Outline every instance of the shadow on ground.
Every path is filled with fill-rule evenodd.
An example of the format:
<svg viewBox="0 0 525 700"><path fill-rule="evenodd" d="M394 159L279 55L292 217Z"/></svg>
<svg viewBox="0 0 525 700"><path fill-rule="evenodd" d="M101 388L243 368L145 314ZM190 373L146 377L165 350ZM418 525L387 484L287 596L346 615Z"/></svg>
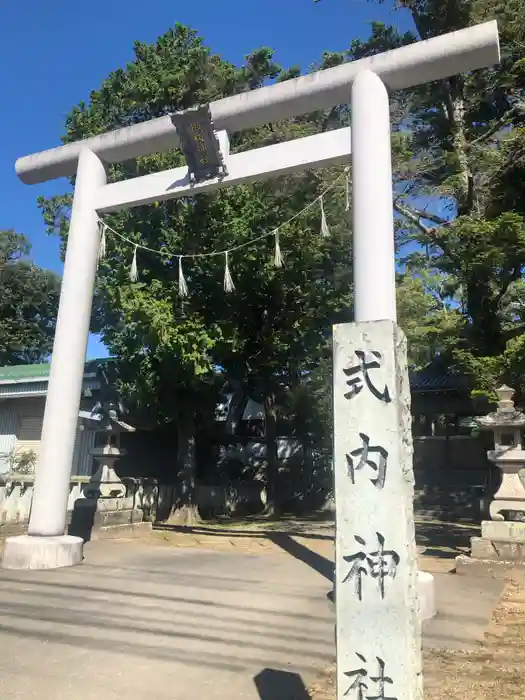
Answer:
<svg viewBox="0 0 525 700"><path fill-rule="evenodd" d="M293 558L189 549L170 549L141 546L133 542L95 542L87 547L88 556L82 567L42 572L0 571L0 697L70 698L73 680L81 690L79 697L138 700L152 694L160 700L176 697L182 700L204 695L210 700L241 697L247 700L309 700L307 688L334 658L333 621L323 598L325 581ZM28 669L41 655L45 645L46 663L37 676L28 674Z"/></svg>
<svg viewBox="0 0 525 700"><path fill-rule="evenodd" d="M294 536L307 539L333 541L333 534L316 533L306 532L297 527L288 531L270 530L254 530L238 528L227 528L223 527L217 528L202 526L181 526L165 524L157 524L153 529L183 533L189 533L201 536L226 537L231 538L237 536L245 538L265 538L295 558L311 567L329 581L333 582L334 570L334 563L293 538Z"/></svg>
<svg viewBox="0 0 525 700"><path fill-rule="evenodd" d="M333 582L333 562L307 546L304 541L333 541L333 521L325 522L322 530L311 531L312 522L304 521L299 522L283 521L268 522L259 521L242 526L228 525L223 522L190 526L182 526L159 523L155 525L155 529L183 533L190 533L199 536L257 538L265 538L295 558L310 566L328 580ZM416 522L416 540L419 547L424 548L424 555L446 559L452 559L470 549L470 538L480 535L480 526L474 523L456 523L438 520L421 520ZM253 523L257 527L250 527Z"/></svg>
<svg viewBox="0 0 525 700"><path fill-rule="evenodd" d="M424 554L430 556L448 559L452 559L470 549L470 538L480 534L480 527L473 523L470 524L435 521L421 521L416 524L416 540L418 545L424 548Z"/></svg>
<svg viewBox="0 0 525 700"><path fill-rule="evenodd" d="M260 700L310 700L311 697L299 674L291 672L267 668L253 678Z"/></svg>

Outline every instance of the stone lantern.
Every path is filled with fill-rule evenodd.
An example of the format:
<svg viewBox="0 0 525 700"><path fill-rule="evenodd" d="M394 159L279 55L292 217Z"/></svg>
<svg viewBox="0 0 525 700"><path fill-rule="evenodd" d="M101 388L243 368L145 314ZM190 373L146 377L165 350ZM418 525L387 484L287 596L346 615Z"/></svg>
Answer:
<svg viewBox="0 0 525 700"><path fill-rule="evenodd" d="M90 454L97 460L99 466L91 478L89 485L83 490L87 498L108 498L119 499L125 497L126 488L115 471L115 464L125 453L120 444L121 433L135 432L135 428L126 423L118 418L117 411L110 406L97 429L97 433L103 435L103 444L91 450Z"/></svg>
<svg viewBox="0 0 525 700"><path fill-rule="evenodd" d="M496 392L499 399L496 411L475 420L482 430L491 430L494 435L494 449L487 452L488 459L500 469L502 478L501 484L489 507L490 520L481 522L481 537L471 537L471 557L461 556L457 558L457 572L483 574L488 570L493 575L496 569L504 572L510 567L525 563L525 487L523 479L525 472L525 449L523 449L523 434L525 430L525 414L515 408L513 400L514 390L504 384Z"/></svg>
<svg viewBox="0 0 525 700"><path fill-rule="evenodd" d="M494 434L494 449L489 451L487 456L500 470L502 474L502 481L500 487L494 496L489 508L490 518L495 521L525 521L525 487L520 476L520 472L525 469L525 451L523 447L523 432L525 428L525 414L515 408L513 400L514 390L510 387L504 385L496 391L499 399L497 410L477 420L478 425L484 430L491 430Z"/></svg>
<svg viewBox="0 0 525 700"><path fill-rule="evenodd" d="M121 434L134 432L135 428L120 420L113 404L100 406L100 412L90 414L88 421L102 438L100 446L95 447L90 453L98 462L98 467L83 490L83 496L75 502L70 533L80 535L86 540L90 539L92 530L96 528L106 529L121 526L132 526L142 521L142 510L136 507L134 494L126 496L126 487L116 472L115 464L125 453L120 444Z"/></svg>

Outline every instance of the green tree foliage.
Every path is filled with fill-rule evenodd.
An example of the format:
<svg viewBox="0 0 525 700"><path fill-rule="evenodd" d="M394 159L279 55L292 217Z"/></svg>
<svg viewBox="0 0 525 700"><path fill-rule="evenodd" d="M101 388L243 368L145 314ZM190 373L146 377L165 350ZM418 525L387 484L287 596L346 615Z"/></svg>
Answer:
<svg viewBox="0 0 525 700"><path fill-rule="evenodd" d="M399 218L397 242L404 273L398 293L401 322L407 330L413 361L421 364L421 349L428 339L427 353L438 349L472 376L479 392L490 393L498 382L511 380L518 389L524 390L525 337L519 293L522 289L525 264L524 234L525 116L525 4L520 0L399 0L397 6L409 11L415 31L401 33L393 27L374 22L369 39L353 41L343 60L355 60L492 19L498 20L502 61L497 66L392 94L395 205ZM429 276L440 280L442 306L435 307L436 295L426 282ZM436 317L437 308L448 309Z"/></svg>
<svg viewBox="0 0 525 700"><path fill-rule="evenodd" d="M458 337L465 322L460 310L451 304L446 284L447 278L443 275L432 274L418 268L417 274L412 274L410 269L398 277L397 292L397 305L398 323L403 328L408 340L408 363L414 368L422 368L429 364L437 354L445 353L456 346Z"/></svg>
<svg viewBox="0 0 525 700"><path fill-rule="evenodd" d="M392 109L396 124L393 140L395 159L395 206L401 223L397 241L402 261L413 278L412 303L427 304L432 316L432 301L419 296L422 275L438 276L442 280L443 300L449 311L440 318L438 334L448 335L448 322L452 320L457 331L455 343L438 341L438 348L448 351L450 359L472 374L480 389L486 391L507 375L520 375L516 362L521 362L521 321L515 316L509 318L507 298L522 279L525 266L525 224L522 192L523 126L525 115L525 89L523 53L525 46L525 7L521 0L401 0L400 5L410 11L416 32L401 34L394 28L374 23L369 40L352 42L349 59L354 60L421 39L426 39L493 18L498 20L502 52L501 65L393 94ZM408 331L416 340L426 333L426 321ZM450 308L457 308L454 318L450 317Z"/></svg>
<svg viewBox="0 0 525 700"><path fill-rule="evenodd" d="M58 276L51 272L35 266L29 258L30 245L26 237L11 230L0 230L0 365L9 365L41 362L49 357L52 347L58 306L60 283Z"/></svg>
<svg viewBox="0 0 525 700"><path fill-rule="evenodd" d="M260 389L266 406L270 486L277 481L275 433L276 404L284 387L301 381L327 350L332 322L349 318L351 281L349 267L351 252L345 205L345 180L341 168L288 176L272 182L226 189L211 195L204 195L137 208L108 217L108 224L132 241L166 253L159 256L138 250L139 283L130 283L128 274L134 247L109 234L107 258L99 265L93 325L109 348L121 361L121 388L143 418L159 423L176 420L179 440L178 471L186 493L183 505L191 505L195 421L207 394L214 386L214 368L220 366L231 376ZM194 30L178 25L150 45L136 42L134 59L125 69L113 71L88 101L73 109L67 120L64 141L72 141L255 88L274 80L285 80L297 75L298 67L284 70L273 61L273 52L265 47L253 52L239 68L212 54ZM340 177L324 204L332 236L326 239L320 236L320 209L316 205L282 229L280 241L285 264L280 270L273 266L273 236L229 256L235 291L229 295L222 291L224 257L183 259L183 268L190 295L182 299L178 293L178 261L172 253L210 253L241 245L289 220ZM337 127L347 118L344 107L230 136L233 152L259 147ZM174 150L110 168L109 180L128 178L182 165L181 152ZM66 240L70 198L68 194L40 202L48 225ZM319 65L330 65L334 59L328 54Z"/></svg>

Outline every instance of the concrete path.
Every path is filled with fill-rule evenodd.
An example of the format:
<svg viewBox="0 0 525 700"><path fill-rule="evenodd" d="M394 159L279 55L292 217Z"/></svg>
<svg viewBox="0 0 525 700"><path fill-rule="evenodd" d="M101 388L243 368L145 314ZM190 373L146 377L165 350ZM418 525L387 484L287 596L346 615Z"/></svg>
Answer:
<svg viewBox="0 0 525 700"><path fill-rule="evenodd" d="M264 556L134 545L121 542L98 542L86 548L86 561L81 567L53 572L0 572L0 700L123 700L234 700L238 698L272 700L288 699L290 690L300 690L334 659L333 621L326 598L330 583L321 575L289 555Z"/></svg>
<svg viewBox="0 0 525 700"><path fill-rule="evenodd" d="M258 555L156 546L120 541L96 542L86 547L86 561L81 567L53 572L0 572L0 700L143 700L150 697L161 700L307 700L306 688L334 658L334 618L326 596L332 587L326 576L331 564L315 569L288 552ZM439 617L426 626L427 644L466 648L481 638L501 589L501 583L437 574Z"/></svg>
<svg viewBox="0 0 525 700"><path fill-rule="evenodd" d="M493 610L498 602L504 587L504 581L449 574L434 574L435 581L437 616L423 624L423 644L425 648L439 648L469 650L479 647L489 624Z"/></svg>

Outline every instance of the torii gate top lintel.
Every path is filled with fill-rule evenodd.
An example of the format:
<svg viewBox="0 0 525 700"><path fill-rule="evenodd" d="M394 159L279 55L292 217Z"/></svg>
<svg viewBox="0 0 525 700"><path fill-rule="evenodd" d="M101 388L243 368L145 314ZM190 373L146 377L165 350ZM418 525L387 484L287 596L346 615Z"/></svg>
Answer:
<svg viewBox="0 0 525 700"><path fill-rule="evenodd" d="M377 74L389 90L407 88L498 63L500 59L497 21L488 22L416 43L371 57L352 62L287 81L219 100L210 104L211 117L217 131L235 132L348 102L351 83L361 70L370 70ZM117 163L153 153L168 151L178 144L177 136L172 117L165 116L20 158L16 161L16 173L25 184L33 184L76 174L79 152L87 147L107 163Z"/></svg>

